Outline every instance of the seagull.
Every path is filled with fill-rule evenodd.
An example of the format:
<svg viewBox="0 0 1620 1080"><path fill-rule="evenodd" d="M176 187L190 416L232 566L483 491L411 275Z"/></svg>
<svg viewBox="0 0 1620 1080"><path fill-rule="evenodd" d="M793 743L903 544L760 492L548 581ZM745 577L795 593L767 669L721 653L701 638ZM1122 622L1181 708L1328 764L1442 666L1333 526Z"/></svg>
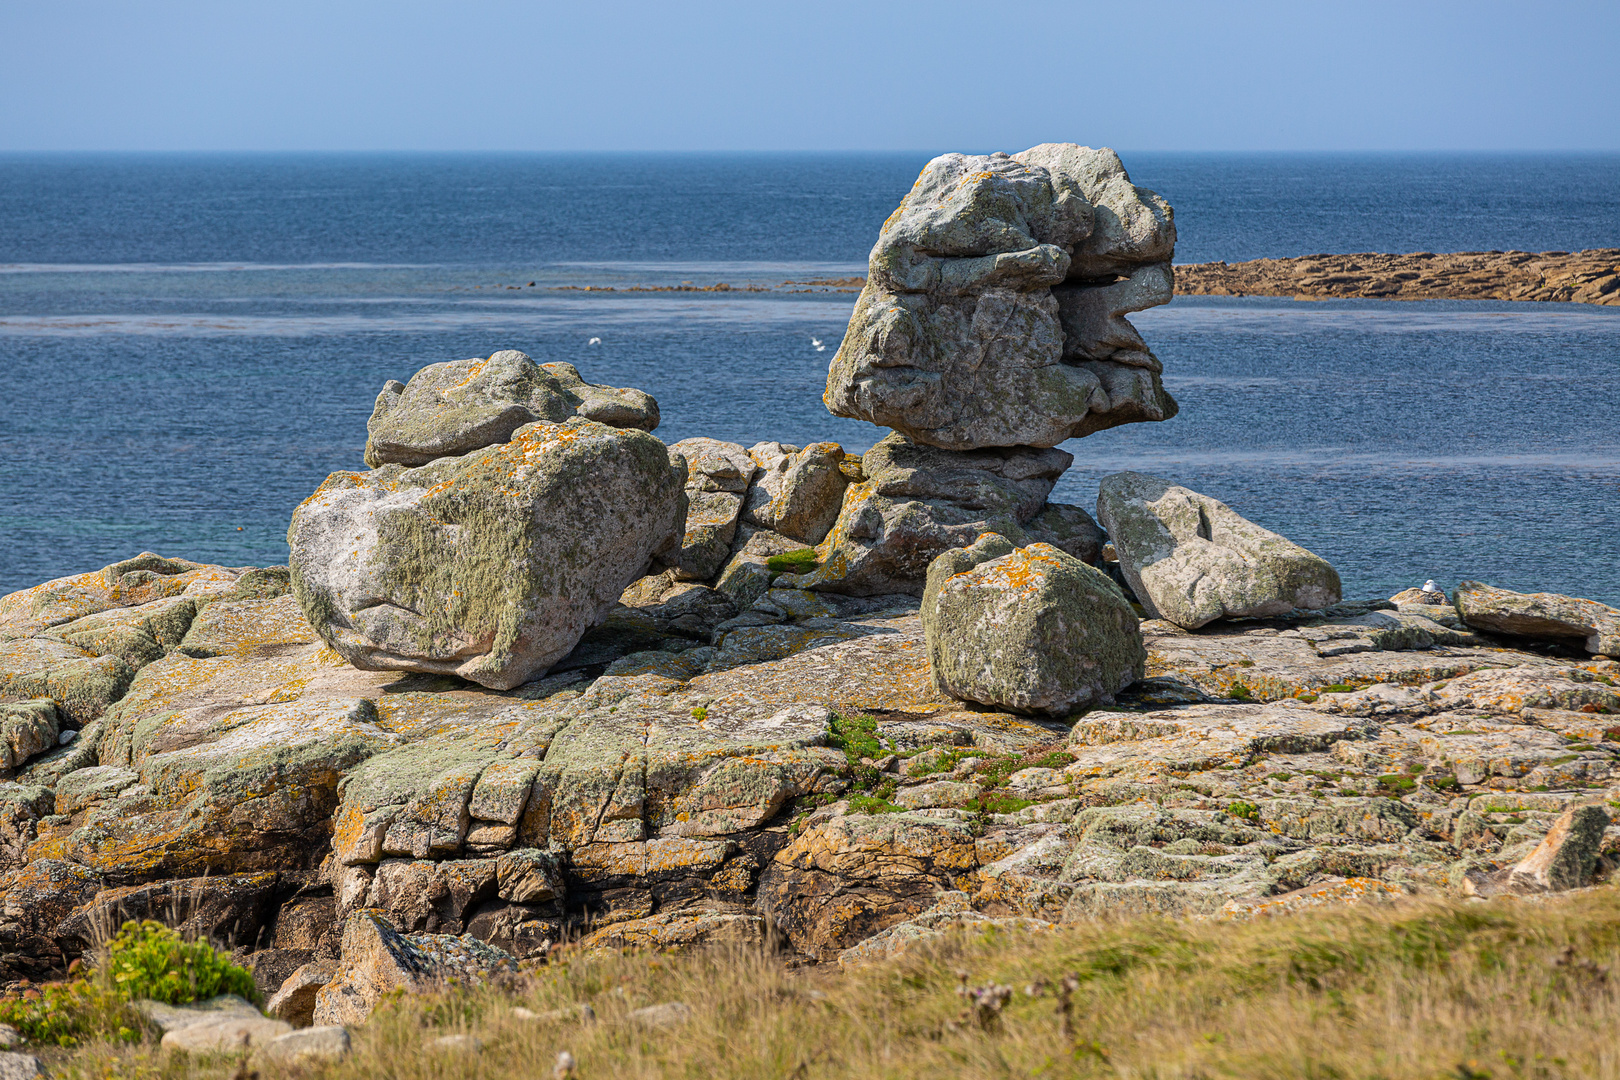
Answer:
<svg viewBox="0 0 1620 1080"><path fill-rule="evenodd" d="M1443 591L1433 579L1428 579L1421 587L1421 592L1435 593L1439 593Z"/></svg>
<svg viewBox="0 0 1620 1080"><path fill-rule="evenodd" d="M826 346L818 339L811 337L811 343L817 352L824 351Z"/></svg>
<svg viewBox="0 0 1620 1080"><path fill-rule="evenodd" d="M588 342L588 345L599 345L601 342L601 337L591 337Z"/></svg>

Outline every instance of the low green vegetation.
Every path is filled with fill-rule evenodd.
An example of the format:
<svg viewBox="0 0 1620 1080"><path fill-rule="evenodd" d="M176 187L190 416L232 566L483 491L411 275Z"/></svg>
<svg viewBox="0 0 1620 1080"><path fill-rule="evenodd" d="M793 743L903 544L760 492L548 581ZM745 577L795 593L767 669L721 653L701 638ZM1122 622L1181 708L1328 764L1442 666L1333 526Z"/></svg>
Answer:
<svg viewBox="0 0 1620 1080"><path fill-rule="evenodd" d="M818 562L815 548L804 548L771 556L766 559L766 568L772 572L797 574L811 572L817 568Z"/></svg>
<svg viewBox="0 0 1620 1080"><path fill-rule="evenodd" d="M132 1000L150 999L170 1004L183 1004L224 994L235 994L256 1002L261 1000L250 972L232 962L230 956L203 942L186 942L179 933L154 921L127 922L101 952L99 961L89 968L76 961L73 978L0 999L0 1022L14 1026L31 1044L73 1047L85 1040L133 1042L151 1035L141 1017L129 1006Z"/></svg>

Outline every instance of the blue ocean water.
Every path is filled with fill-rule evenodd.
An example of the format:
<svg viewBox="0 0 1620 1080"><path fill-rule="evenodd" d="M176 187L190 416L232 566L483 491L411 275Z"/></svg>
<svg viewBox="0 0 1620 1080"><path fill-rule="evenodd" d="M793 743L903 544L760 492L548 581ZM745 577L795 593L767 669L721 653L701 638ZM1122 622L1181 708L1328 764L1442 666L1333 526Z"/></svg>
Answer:
<svg viewBox="0 0 1620 1080"><path fill-rule="evenodd" d="M0 542L0 593L105 564L143 548L235 565L284 562L287 516L330 470L359 467L365 420L379 385L430 363L518 347L542 360L569 360L593 381L641 387L659 398L666 441L702 434L742 442L835 440L860 451L883 431L826 414L819 394L854 301L847 293L741 292L744 287L861 273L874 235L929 154L878 155L312 156L0 156ZM1077 458L1055 497L1089 506L1101 475L1124 468L1149 469L1209 493L1332 560L1353 596L1381 596L1431 577L1569 592L1620 604L1620 310L1573 305L1183 298L1134 318L1161 358L1182 414L1168 423L1131 425L1065 445ZM1180 262L1322 252L1620 247L1620 156L1126 155L1136 181L1161 191L1177 208ZM581 291L582 287L724 283L728 293Z"/></svg>

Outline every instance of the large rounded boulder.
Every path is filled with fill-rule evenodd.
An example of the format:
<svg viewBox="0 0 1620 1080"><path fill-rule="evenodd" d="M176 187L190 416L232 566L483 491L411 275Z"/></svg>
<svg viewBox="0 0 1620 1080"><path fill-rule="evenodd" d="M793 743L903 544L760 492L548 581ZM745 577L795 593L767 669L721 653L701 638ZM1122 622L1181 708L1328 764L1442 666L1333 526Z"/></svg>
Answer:
<svg viewBox="0 0 1620 1080"><path fill-rule="evenodd" d="M309 622L331 647L357 668L454 674L495 689L508 689L540 675L572 650L586 631L604 620L624 589L658 557L677 560L687 508L684 465L644 431L575 418L562 423L535 422L515 430L510 441L413 468L390 464L369 473L335 472L294 514L288 535L293 589Z"/></svg>
<svg viewBox="0 0 1620 1080"><path fill-rule="evenodd" d="M921 610L931 669L938 689L954 698L1016 711L1061 716L1095 705L1113 703L1114 695L1143 676L1147 657L1138 620L1118 587L1102 572L1049 544L1034 543L1020 549L998 534L984 534L969 548L948 550L931 563Z"/></svg>

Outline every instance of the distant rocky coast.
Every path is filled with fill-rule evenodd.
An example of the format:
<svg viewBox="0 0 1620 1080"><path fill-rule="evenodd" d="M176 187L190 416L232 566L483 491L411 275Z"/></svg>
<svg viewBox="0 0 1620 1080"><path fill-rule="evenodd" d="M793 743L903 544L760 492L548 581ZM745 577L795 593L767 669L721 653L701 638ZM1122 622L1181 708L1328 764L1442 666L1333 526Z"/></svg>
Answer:
<svg viewBox="0 0 1620 1080"><path fill-rule="evenodd" d="M1558 302L1620 305L1620 249L1593 249L1576 252L1491 252L1313 255L1291 258L1178 265L1175 269L1177 290L1186 295L1255 296L1292 296L1312 298L1455 299Z"/></svg>

